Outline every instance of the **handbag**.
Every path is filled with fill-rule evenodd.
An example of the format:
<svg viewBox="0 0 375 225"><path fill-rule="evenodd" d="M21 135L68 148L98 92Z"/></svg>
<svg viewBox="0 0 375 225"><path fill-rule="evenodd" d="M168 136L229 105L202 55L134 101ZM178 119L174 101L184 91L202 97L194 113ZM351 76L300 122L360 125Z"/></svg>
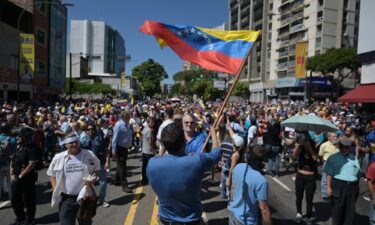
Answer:
<svg viewBox="0 0 375 225"><path fill-rule="evenodd" d="M98 201L98 197L94 189L91 185L89 185L90 189L92 192L91 196L88 196L82 199L80 206L77 213L77 218L82 219L89 219L93 218L96 214L96 210Z"/></svg>

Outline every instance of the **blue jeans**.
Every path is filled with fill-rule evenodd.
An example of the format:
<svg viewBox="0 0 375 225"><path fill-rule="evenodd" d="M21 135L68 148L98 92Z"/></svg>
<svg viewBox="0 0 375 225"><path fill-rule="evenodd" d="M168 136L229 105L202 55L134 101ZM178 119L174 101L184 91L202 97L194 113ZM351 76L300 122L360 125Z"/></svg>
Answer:
<svg viewBox="0 0 375 225"><path fill-rule="evenodd" d="M274 175L279 175L279 167L280 159L279 152L273 151L272 149L276 148L280 148L276 146L272 146L271 149L270 153L269 151L268 164L268 172L271 173L273 172L273 168L275 165Z"/></svg>
<svg viewBox="0 0 375 225"><path fill-rule="evenodd" d="M228 176L223 173L222 172L221 187L221 196L224 197L228 196L229 193L228 192L226 185L226 183Z"/></svg>
<svg viewBox="0 0 375 225"><path fill-rule="evenodd" d="M375 225L375 209L372 203L372 201L369 202L369 207L370 213L369 215L370 225Z"/></svg>
<svg viewBox="0 0 375 225"><path fill-rule="evenodd" d="M105 167L104 169L104 165L105 164L101 165L101 168L99 172L99 201L98 199L99 204L103 204L105 200L106 195L107 183L107 173Z"/></svg>
<svg viewBox="0 0 375 225"><path fill-rule="evenodd" d="M233 213L229 211L229 223L227 224L232 225L242 225L244 224L239 221L237 219L233 214Z"/></svg>
<svg viewBox="0 0 375 225"><path fill-rule="evenodd" d="M321 196L322 198L326 198L328 197L326 189L327 183L327 175L324 171L323 173L325 165L326 162L324 161L322 169L321 187Z"/></svg>

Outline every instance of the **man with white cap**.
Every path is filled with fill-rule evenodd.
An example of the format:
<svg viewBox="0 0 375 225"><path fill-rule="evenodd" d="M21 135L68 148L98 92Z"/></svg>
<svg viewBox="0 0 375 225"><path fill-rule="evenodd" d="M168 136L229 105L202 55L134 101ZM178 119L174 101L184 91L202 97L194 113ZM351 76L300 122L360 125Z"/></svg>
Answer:
<svg viewBox="0 0 375 225"><path fill-rule="evenodd" d="M71 133L67 135L62 143L65 146L67 150L55 155L48 169L47 174L50 178L53 192L52 196L51 205L53 208L59 201L59 217L61 225L75 225L76 216L79 206L76 199L84 184L90 184L96 181L96 180L89 182L83 180L94 173L98 178L98 172L100 169L100 162L93 152L86 150L80 148L79 140L75 133ZM92 221L78 219L80 225L85 224L90 224Z"/></svg>

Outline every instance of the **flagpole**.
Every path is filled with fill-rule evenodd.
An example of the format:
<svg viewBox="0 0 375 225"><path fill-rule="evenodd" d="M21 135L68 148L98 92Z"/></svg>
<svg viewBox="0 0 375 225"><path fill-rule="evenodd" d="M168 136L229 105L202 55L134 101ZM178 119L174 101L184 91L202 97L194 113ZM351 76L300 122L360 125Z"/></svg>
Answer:
<svg viewBox="0 0 375 225"><path fill-rule="evenodd" d="M216 128L220 119L221 116L228 102L232 92L233 92L234 88L238 81L241 73L244 67L246 62L252 51L255 46L253 46L249 51L246 56L246 57L243 61L240 67L240 69L238 73L235 78L235 79L230 88L219 111L218 116L215 120L213 127ZM211 136L211 132L208 132L208 136L205 141L201 150L201 153L204 152L205 147L206 147Z"/></svg>

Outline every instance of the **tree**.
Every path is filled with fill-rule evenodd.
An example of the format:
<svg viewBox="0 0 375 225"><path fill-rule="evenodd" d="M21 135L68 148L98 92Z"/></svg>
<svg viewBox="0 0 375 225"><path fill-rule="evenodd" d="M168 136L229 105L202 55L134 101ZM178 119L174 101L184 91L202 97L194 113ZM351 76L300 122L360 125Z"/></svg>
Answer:
<svg viewBox="0 0 375 225"><path fill-rule="evenodd" d="M199 69L197 70L193 70L181 71L177 73L173 76L173 79L177 82L179 82L179 85L176 84L175 87L172 87L174 93L181 95L192 96L195 94L199 96L206 96L205 92L210 85L212 86L212 80L215 76L214 72L207 70L203 69Z"/></svg>
<svg viewBox="0 0 375 225"><path fill-rule="evenodd" d="M337 72L339 77L337 86L339 93L339 88L344 79L357 70L361 66L357 59L357 48L343 48L337 49L333 48L328 50L323 54L314 56L309 58L307 65L307 69L313 72L320 72L324 76L332 74Z"/></svg>
<svg viewBox="0 0 375 225"><path fill-rule="evenodd" d="M250 94L249 87L249 82L247 81L239 81L236 85L234 89L232 94L233 96L237 96L241 97L248 98Z"/></svg>
<svg viewBox="0 0 375 225"><path fill-rule="evenodd" d="M88 83L86 82L72 81L74 89L73 92L83 93L87 94L96 93L103 93L105 94L114 92L114 91L109 84L97 83ZM69 93L69 80L67 79L66 85L65 87L66 93Z"/></svg>
<svg viewBox="0 0 375 225"><path fill-rule="evenodd" d="M161 93L160 83L163 79L168 78L168 76L163 66L151 59L148 59L148 60L144 62L140 65L132 69L132 76L136 78L140 83L142 90L146 95L151 97L155 95L157 93Z"/></svg>

